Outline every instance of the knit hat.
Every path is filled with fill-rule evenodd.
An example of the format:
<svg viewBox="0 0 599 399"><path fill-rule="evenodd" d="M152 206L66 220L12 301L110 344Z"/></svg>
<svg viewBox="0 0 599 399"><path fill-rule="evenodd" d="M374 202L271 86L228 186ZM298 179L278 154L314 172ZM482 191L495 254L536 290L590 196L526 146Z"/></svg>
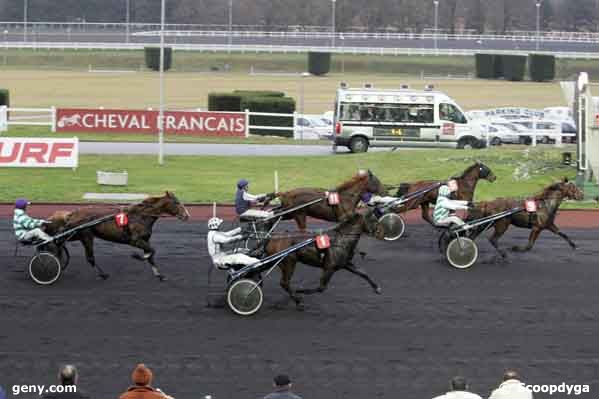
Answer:
<svg viewBox="0 0 599 399"><path fill-rule="evenodd" d="M289 376L283 374L275 376L274 378L274 382L276 386L281 387L289 385L291 382Z"/></svg>
<svg viewBox="0 0 599 399"><path fill-rule="evenodd" d="M131 375L132 381L135 385L140 385L142 386L151 384L153 376L152 371L143 364L138 364Z"/></svg>

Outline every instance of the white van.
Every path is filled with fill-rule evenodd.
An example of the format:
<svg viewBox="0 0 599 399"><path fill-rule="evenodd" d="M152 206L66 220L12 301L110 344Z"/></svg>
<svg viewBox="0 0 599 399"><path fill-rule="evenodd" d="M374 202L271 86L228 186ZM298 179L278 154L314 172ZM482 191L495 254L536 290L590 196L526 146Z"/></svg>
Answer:
<svg viewBox="0 0 599 399"><path fill-rule="evenodd" d="M339 146L345 146L355 153L367 151L369 147L439 147L462 148L481 148L486 145L480 125L469 120L455 101L443 93L433 90L432 86L428 86L423 90L412 90L406 87L398 90L366 88L354 89L342 87L337 92L335 107L335 128L333 151Z"/></svg>

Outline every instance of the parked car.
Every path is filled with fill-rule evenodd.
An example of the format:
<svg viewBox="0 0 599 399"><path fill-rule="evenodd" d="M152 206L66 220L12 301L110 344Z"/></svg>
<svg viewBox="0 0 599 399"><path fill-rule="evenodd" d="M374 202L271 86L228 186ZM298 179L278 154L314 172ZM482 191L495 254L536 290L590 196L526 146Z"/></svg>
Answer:
<svg viewBox="0 0 599 399"><path fill-rule="evenodd" d="M301 115L297 117L297 128L304 139L308 138L313 139L327 139L332 137L333 132L333 128L332 124L328 125L320 116L306 115Z"/></svg>
<svg viewBox="0 0 599 399"><path fill-rule="evenodd" d="M495 125L488 123L481 123L480 125L484 135L486 138L488 135L488 141L489 145L497 146L505 143L509 143L518 142L519 137L514 131L504 126L500 125Z"/></svg>
<svg viewBox="0 0 599 399"><path fill-rule="evenodd" d="M550 121L537 121L536 124L532 121L515 121L512 123L522 125L532 132L536 127L537 141L539 143L548 144L553 140L554 142L556 136L561 133L561 127L558 123ZM543 133L547 133L547 135L543 135Z"/></svg>
<svg viewBox="0 0 599 399"><path fill-rule="evenodd" d="M493 121L492 125L496 127L502 127L510 131L501 138L502 143L509 144L531 144L532 138L526 133L530 133L528 129L521 125L508 121Z"/></svg>
<svg viewBox="0 0 599 399"><path fill-rule="evenodd" d="M567 143L576 143L577 141L577 129L574 123L575 122L563 122L561 123L562 129L562 142Z"/></svg>

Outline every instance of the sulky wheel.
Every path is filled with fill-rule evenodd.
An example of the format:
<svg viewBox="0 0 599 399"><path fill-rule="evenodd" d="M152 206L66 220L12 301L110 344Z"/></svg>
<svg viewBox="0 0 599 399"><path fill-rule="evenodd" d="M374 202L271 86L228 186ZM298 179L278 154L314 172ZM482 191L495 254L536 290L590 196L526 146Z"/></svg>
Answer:
<svg viewBox="0 0 599 399"><path fill-rule="evenodd" d="M59 259L53 254L49 252L40 252L31 258L29 265L29 274L33 281L41 285L50 285L57 281L61 275L62 269Z"/></svg>
<svg viewBox="0 0 599 399"><path fill-rule="evenodd" d="M454 267L460 269L466 269L472 266L476 261L478 257L478 248L475 242L469 238L465 237L458 237L451 240L447 246L446 253L446 257L449 263Z"/></svg>
<svg viewBox="0 0 599 399"><path fill-rule="evenodd" d="M254 314L261 308L263 301L263 293L261 288L256 281L249 279L242 279L236 281L230 285L227 291L227 303L231 310L235 313L242 316L249 316Z"/></svg>
<svg viewBox="0 0 599 399"><path fill-rule="evenodd" d="M383 236L384 240L389 241L393 241L397 240L402 237L405 231L405 222L401 216L393 213L389 213L382 216L379 220L379 224L383 230Z"/></svg>

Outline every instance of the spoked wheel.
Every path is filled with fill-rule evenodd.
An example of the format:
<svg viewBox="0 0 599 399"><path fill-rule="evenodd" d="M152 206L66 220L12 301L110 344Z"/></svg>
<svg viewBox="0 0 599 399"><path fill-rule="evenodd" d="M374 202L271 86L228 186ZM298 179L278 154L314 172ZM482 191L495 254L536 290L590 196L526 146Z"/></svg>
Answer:
<svg viewBox="0 0 599 399"><path fill-rule="evenodd" d="M466 269L472 266L476 261L478 257L478 248L475 242L469 238L465 237L457 237L450 241L446 250L446 257L449 263L454 267L460 269Z"/></svg>
<svg viewBox="0 0 599 399"><path fill-rule="evenodd" d="M255 314L261 307L263 303L263 293L261 288L256 281L249 279L240 279L230 285L227 291L227 303L231 310L235 313L242 316L249 316Z"/></svg>
<svg viewBox="0 0 599 399"><path fill-rule="evenodd" d="M60 261L55 255L49 252L40 252L32 257L29 264L29 274L33 281L41 285L50 285L57 281L61 275L62 269Z"/></svg>
<svg viewBox="0 0 599 399"><path fill-rule="evenodd" d="M382 216L379 220L379 224L383 230L383 236L384 240L389 241L393 241L397 240L402 237L405 231L405 222L401 216L393 213L389 213Z"/></svg>

